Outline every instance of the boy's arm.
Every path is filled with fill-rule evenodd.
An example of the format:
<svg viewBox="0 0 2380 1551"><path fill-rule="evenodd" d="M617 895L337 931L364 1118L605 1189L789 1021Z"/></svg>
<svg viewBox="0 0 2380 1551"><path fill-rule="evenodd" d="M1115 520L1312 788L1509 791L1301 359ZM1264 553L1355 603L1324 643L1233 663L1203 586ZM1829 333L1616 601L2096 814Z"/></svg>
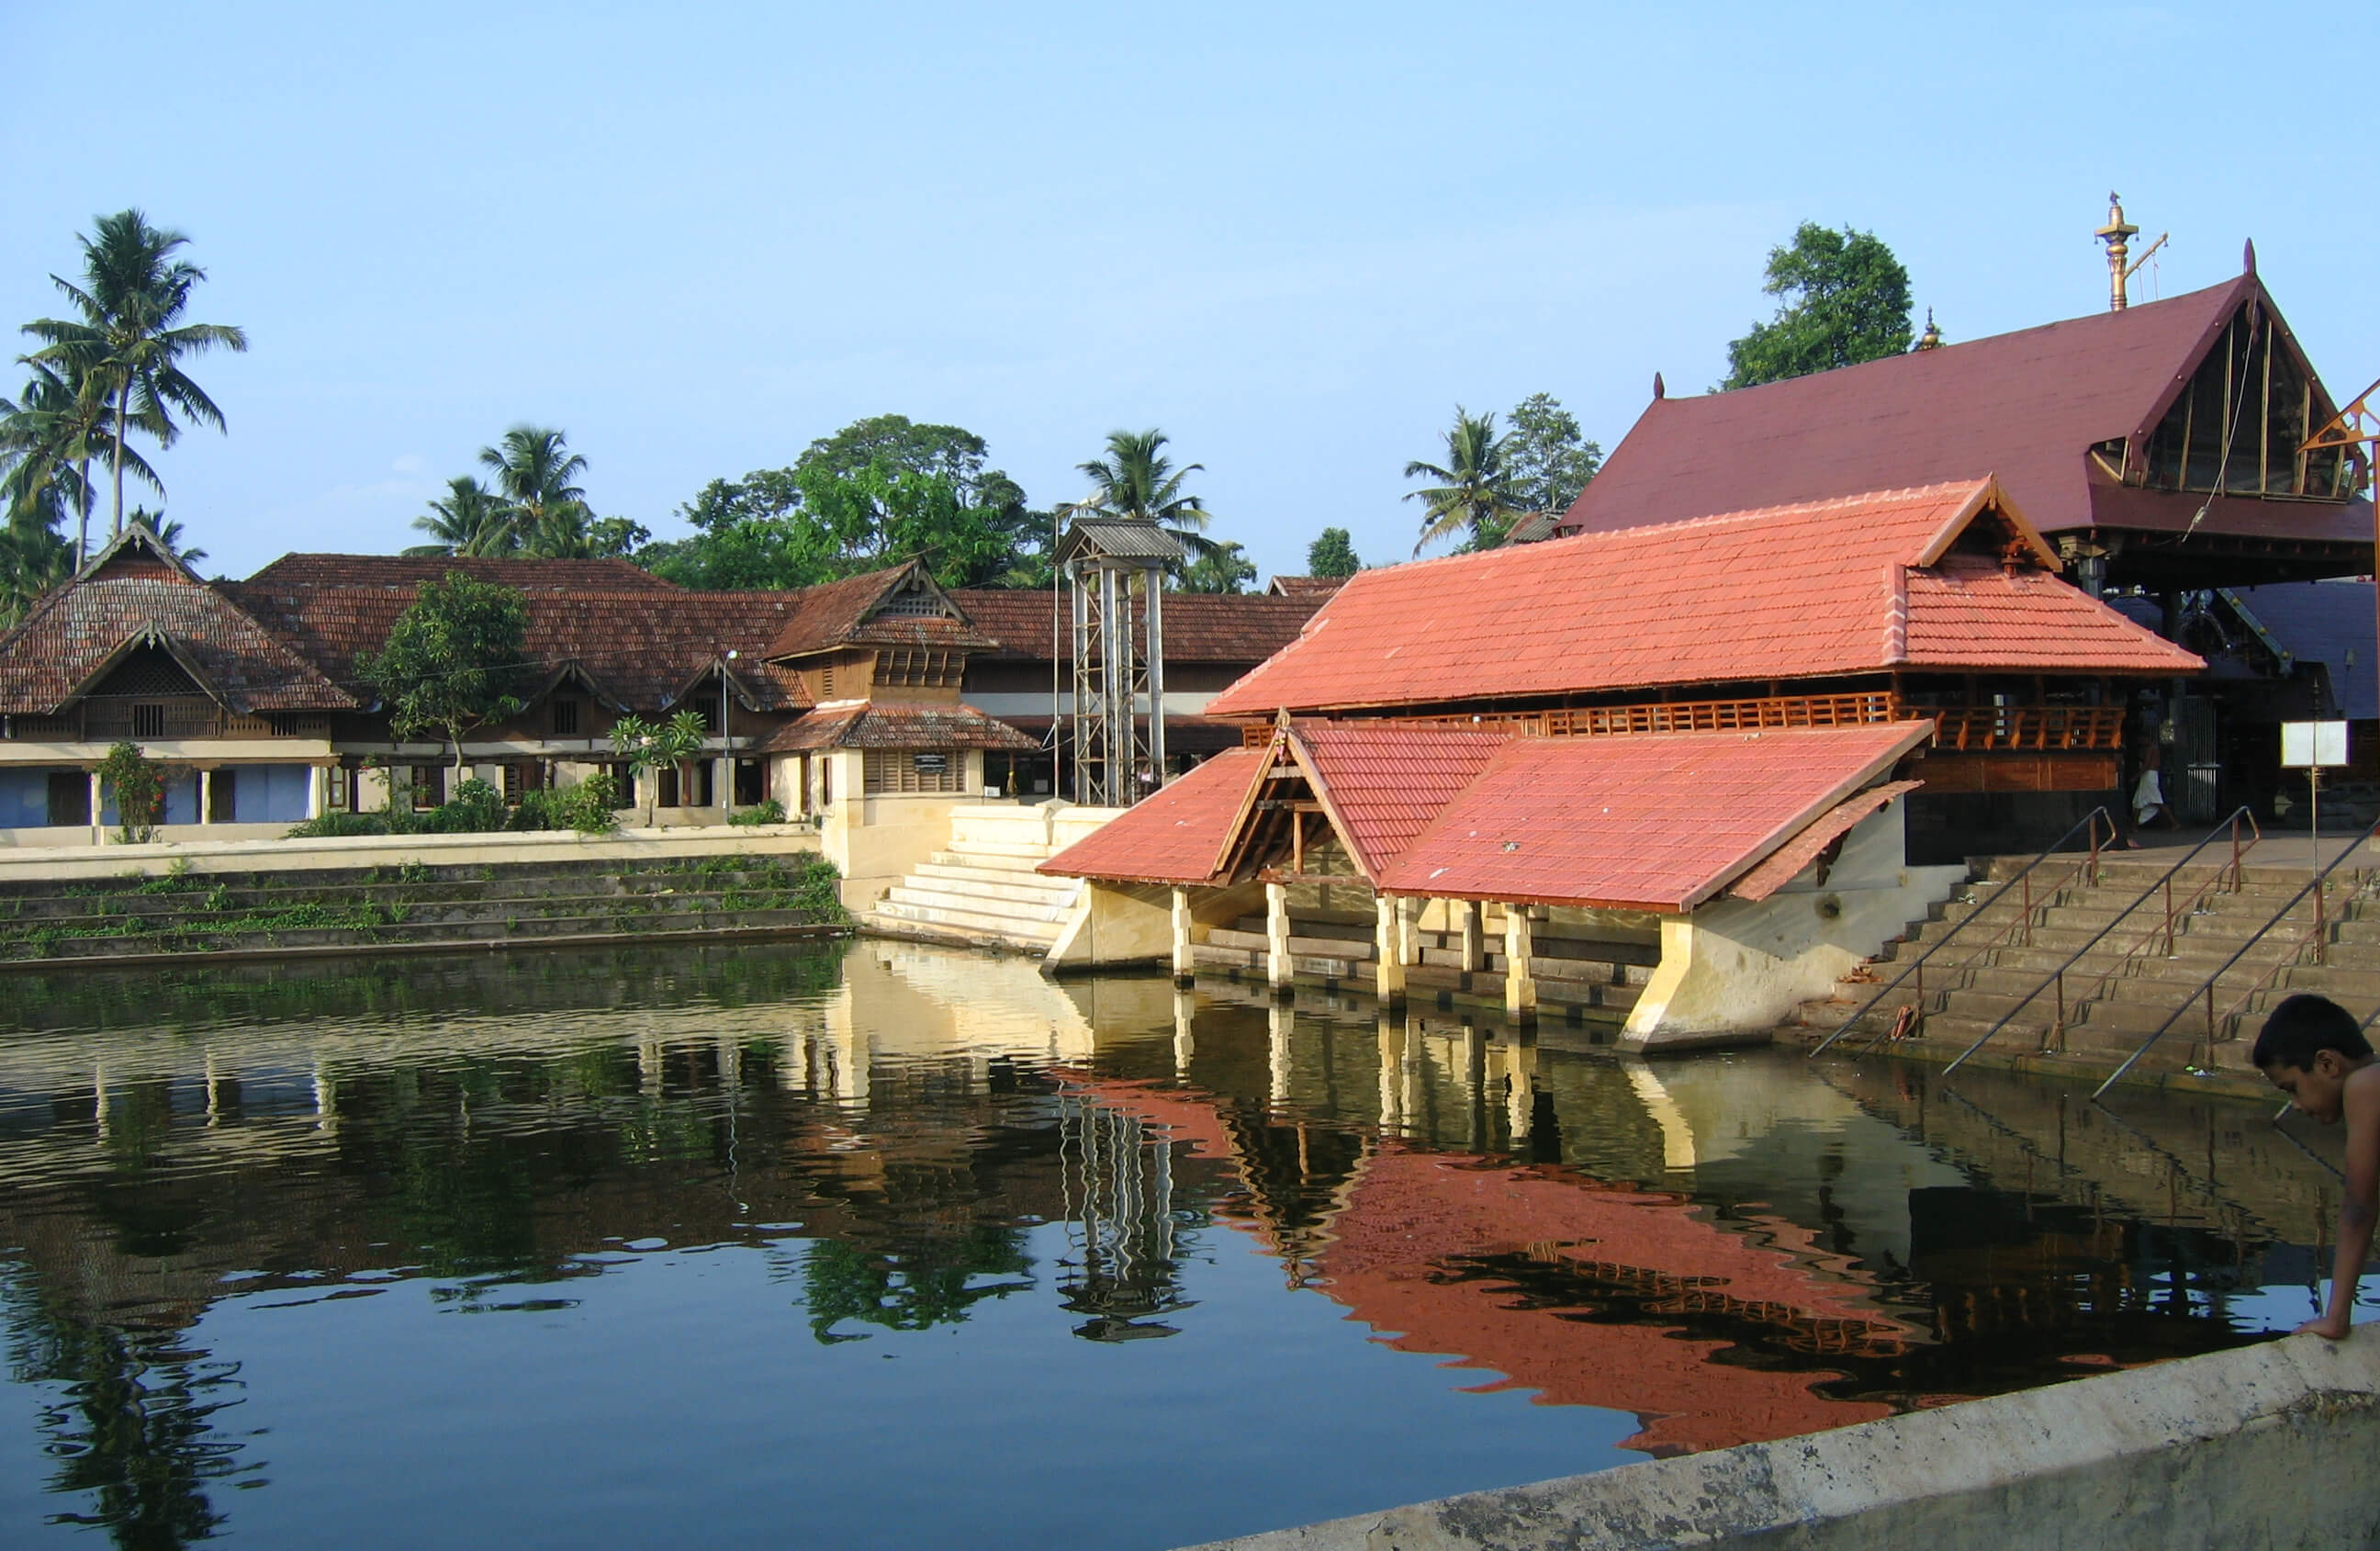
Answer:
<svg viewBox="0 0 2380 1551"><path fill-rule="evenodd" d="M2337 1340L2349 1334L2355 1291L2373 1241L2376 1215L2380 1217L2380 1075L2366 1075L2375 1070L2368 1068L2355 1074L2366 1080L2349 1083L2343 1097L2347 1130L2345 1152L2345 1183L2339 1214L2331 1293L2323 1316L2300 1327Z"/></svg>

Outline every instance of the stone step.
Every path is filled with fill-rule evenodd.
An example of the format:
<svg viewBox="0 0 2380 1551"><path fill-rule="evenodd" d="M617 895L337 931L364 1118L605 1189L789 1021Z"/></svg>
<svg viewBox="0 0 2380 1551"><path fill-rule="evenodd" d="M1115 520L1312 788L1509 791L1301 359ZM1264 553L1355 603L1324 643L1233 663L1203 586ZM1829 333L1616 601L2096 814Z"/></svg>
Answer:
<svg viewBox="0 0 2380 1551"><path fill-rule="evenodd" d="M1008 915L947 906L920 904L889 898L871 913L908 922L997 937L1028 939L1048 945L1055 942L1062 926L1058 921L1033 921Z"/></svg>
<svg viewBox="0 0 2380 1551"><path fill-rule="evenodd" d="M1082 884L1076 879L995 874L928 863L914 870L905 881L908 886L946 893L1061 905L1071 903L1081 893Z"/></svg>
<svg viewBox="0 0 2380 1551"><path fill-rule="evenodd" d="M881 903L896 915L917 910L949 912L1037 927L1052 927L1068 914L1072 902L1017 899L1010 896L989 896L954 892L905 882L892 886Z"/></svg>
<svg viewBox="0 0 2380 1551"><path fill-rule="evenodd" d="M1021 842L1003 842L969 840L954 842L944 854L960 855L993 862L1003 860L1022 862L1030 866L1047 859L1052 853L1047 844Z"/></svg>
<svg viewBox="0 0 2380 1551"><path fill-rule="evenodd" d="M1046 849L1033 852L1021 849L1014 854L987 853L972 847L963 847L931 853L928 865L963 867L976 871L1029 878L1048 877L1037 871L1040 863L1049 857Z"/></svg>

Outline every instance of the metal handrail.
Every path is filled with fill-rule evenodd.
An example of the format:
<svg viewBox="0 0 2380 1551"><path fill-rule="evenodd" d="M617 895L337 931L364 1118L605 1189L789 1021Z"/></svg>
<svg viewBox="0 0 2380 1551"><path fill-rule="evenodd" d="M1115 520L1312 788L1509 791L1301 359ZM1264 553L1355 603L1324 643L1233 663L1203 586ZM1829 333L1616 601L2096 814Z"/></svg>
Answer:
<svg viewBox="0 0 2380 1551"><path fill-rule="evenodd" d="M1985 916L2010 889L2024 884L2023 912L2019 919L2029 919L2033 911L2031 874L2081 832L2089 830L2089 847L2085 864L2095 886L2101 849L2098 827L2104 821L2111 842L2118 831L2115 821L2104 806L2097 806L2032 859L2019 873L2005 881L1970 915L1961 919L1826 1037L1808 1052L1809 1058L1821 1054L1913 974L1918 976L1917 996L1921 1004L1924 997L1923 967L1933 955L1950 943L1965 927Z"/></svg>
<svg viewBox="0 0 2380 1551"><path fill-rule="evenodd" d="M2214 988L2264 936L2283 921L2311 891L2316 899L2316 923L2306 935L2326 942L2328 921L2321 885L2363 844L2380 835L2380 820L2376 820L2285 903L2191 994L2180 1000L2173 1011L2090 1097L2095 1102L2127 1072L2168 1032L2181 1014L2204 997L2207 1005L2210 1045L2216 1019L2213 1010ZM2278 962L2224 1013L2228 1018L2274 975L2294 963L2295 951ZM2296 951L2302 952L2306 938L2301 936Z"/></svg>
<svg viewBox="0 0 2380 1551"><path fill-rule="evenodd" d="M2031 990L1943 1069L1945 1078L2002 1030L2041 993L2056 985L2060 994L2059 1028L2064 1023L2063 975L2162 887L2167 894L2166 922L2142 940L2152 940L2161 933L2170 945L2176 911L2171 900L2170 880L2207 847L2228 835L2233 849L2229 870L2234 892L2240 887L2241 850L2239 827L2243 818L2256 837L2248 849L2262 840L2252 812L2243 804L2131 902L2036 987ZM2192 898L2192 902L2223 876L2219 872ZM2122 958L2127 962L2136 948L2128 948Z"/></svg>

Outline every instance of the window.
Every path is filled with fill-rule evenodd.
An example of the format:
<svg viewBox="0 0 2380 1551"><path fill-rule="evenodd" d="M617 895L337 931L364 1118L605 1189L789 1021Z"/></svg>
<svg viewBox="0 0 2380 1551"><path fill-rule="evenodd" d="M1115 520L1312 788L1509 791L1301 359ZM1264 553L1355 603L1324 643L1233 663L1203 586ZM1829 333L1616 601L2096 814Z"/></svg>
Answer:
<svg viewBox="0 0 2380 1551"><path fill-rule="evenodd" d="M136 703L132 708L132 736L137 739L164 737L165 733L165 706L154 703Z"/></svg>
<svg viewBox="0 0 2380 1551"><path fill-rule="evenodd" d="M444 766L412 767L410 785L412 806L419 811L426 811L439 806L444 800Z"/></svg>
<svg viewBox="0 0 2380 1551"><path fill-rule="evenodd" d="M680 786L678 767L672 765L662 765L652 769L652 776L656 783L655 807L675 807L680 806Z"/></svg>
<svg viewBox="0 0 2380 1551"><path fill-rule="evenodd" d="M326 772L326 806L334 810L349 810L352 806L352 772L344 765L329 767Z"/></svg>
<svg viewBox="0 0 2380 1551"><path fill-rule="evenodd" d="M517 805L521 800L526 784L524 767L518 763L509 761L502 768L503 779L503 797L507 805Z"/></svg>
<svg viewBox="0 0 2380 1551"><path fill-rule="evenodd" d="M579 703L574 698L558 698L551 701L552 733L558 735L577 735L579 731Z"/></svg>
<svg viewBox="0 0 2380 1551"><path fill-rule="evenodd" d="M734 803L740 806L757 806L768 798L767 762L761 759L740 758L735 761L734 781Z"/></svg>
<svg viewBox="0 0 2380 1551"><path fill-rule="evenodd" d="M862 760L866 794L904 794L954 793L962 792L965 760L962 750L903 751L868 750Z"/></svg>
<svg viewBox="0 0 2380 1551"><path fill-rule="evenodd" d="M897 649L880 652L877 662L876 683L883 686L948 687L958 683L964 668L965 656L949 652L919 649Z"/></svg>
<svg viewBox="0 0 2380 1551"><path fill-rule="evenodd" d="M879 616L897 618L920 618L941 617L945 612L941 600L934 594L922 588L913 588L901 591L886 600L876 612Z"/></svg>

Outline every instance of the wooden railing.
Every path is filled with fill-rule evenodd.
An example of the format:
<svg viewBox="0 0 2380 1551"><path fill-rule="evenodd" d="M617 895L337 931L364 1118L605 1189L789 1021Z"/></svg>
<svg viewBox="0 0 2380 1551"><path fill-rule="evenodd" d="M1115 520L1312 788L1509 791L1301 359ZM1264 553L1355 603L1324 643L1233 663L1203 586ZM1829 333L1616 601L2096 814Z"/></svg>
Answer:
<svg viewBox="0 0 2380 1551"><path fill-rule="evenodd" d="M209 739L330 738L330 718L313 714L250 716L227 711L209 702L92 700L61 716L14 716L6 719L6 737L18 742L60 742L170 741Z"/></svg>
<svg viewBox="0 0 2380 1551"><path fill-rule="evenodd" d="M1932 717L1937 725L1936 747L1944 751L2114 750L2119 746L2123 714L2121 707L1983 707L1939 709L1911 706L1887 690L1837 695L1658 702L1462 716L1396 718L1400 724L1534 736L1608 736L1682 732L1716 732L1857 725ZM1272 736L1269 724L1244 728L1244 745L1261 746Z"/></svg>

